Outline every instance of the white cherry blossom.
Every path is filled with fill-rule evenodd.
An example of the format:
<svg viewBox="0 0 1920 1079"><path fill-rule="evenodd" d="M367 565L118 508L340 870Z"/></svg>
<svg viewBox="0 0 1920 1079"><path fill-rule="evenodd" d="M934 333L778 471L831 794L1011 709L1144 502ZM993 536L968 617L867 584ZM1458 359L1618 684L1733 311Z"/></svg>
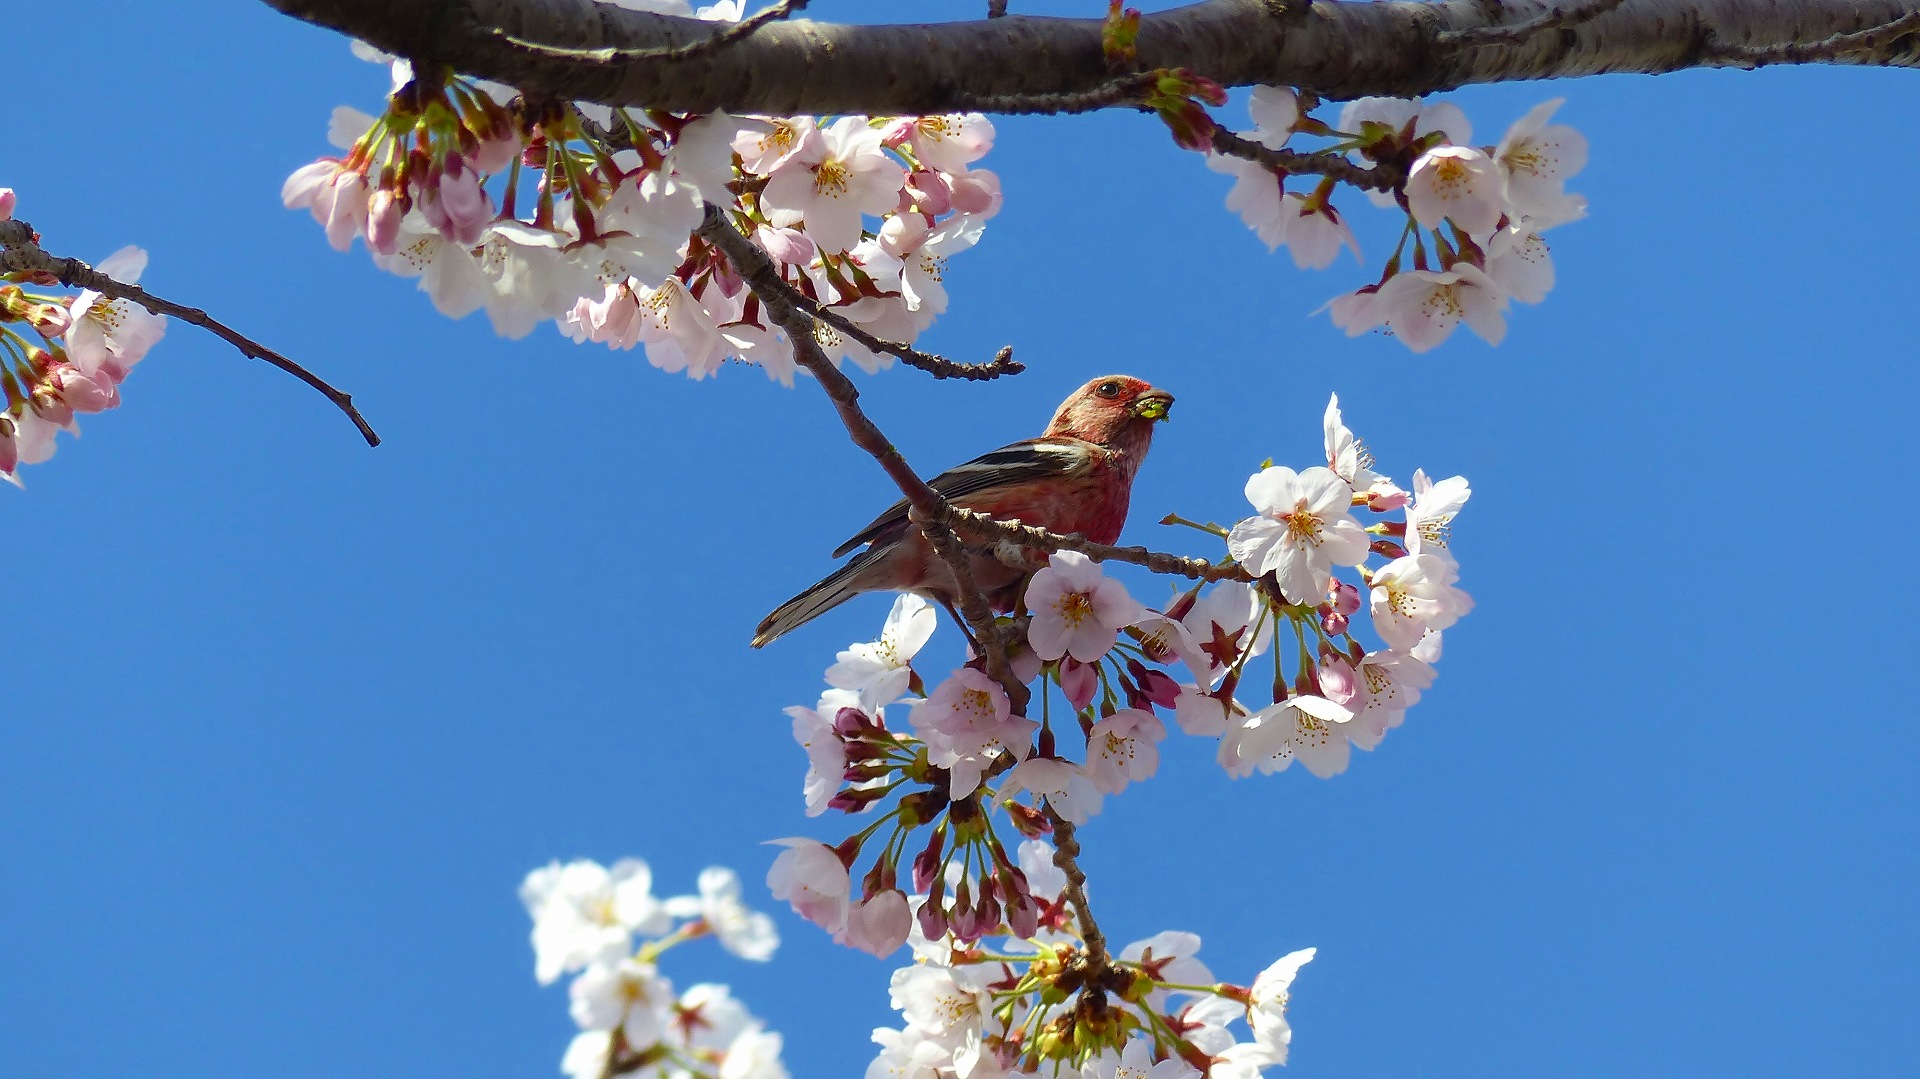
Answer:
<svg viewBox="0 0 1920 1079"><path fill-rule="evenodd" d="M915 704L909 714L909 723L928 748L929 762L950 770L950 796L962 799L978 789L983 774L996 758L1009 752L1019 761L1031 753L1031 735L1040 725L1035 721L1012 715L1005 690L989 676L973 668L960 668L933 690L926 699Z"/></svg>
<svg viewBox="0 0 1920 1079"><path fill-rule="evenodd" d="M1232 556L1256 576L1276 573L1282 592L1293 602L1317 604L1325 592L1332 565L1357 566L1367 558L1369 539L1350 511L1352 491L1345 480L1326 467L1314 466L1300 472L1281 466L1269 466L1249 479L1244 493L1260 515L1238 522L1226 540Z"/></svg>
<svg viewBox="0 0 1920 1079"><path fill-rule="evenodd" d="M1357 262L1362 257L1357 241L1351 229L1330 202L1316 202L1304 196L1290 192L1285 195L1281 216L1286 219L1285 238L1297 268L1325 269L1334 262L1343 246L1351 250Z"/></svg>
<svg viewBox="0 0 1920 1079"><path fill-rule="evenodd" d="M1279 148L1287 141L1301 117L1298 97L1294 90L1286 87L1257 86L1252 89L1249 105L1249 113L1255 124L1257 140L1271 148Z"/></svg>
<svg viewBox="0 0 1920 1079"><path fill-rule="evenodd" d="M1422 470L1415 470L1412 482L1412 498L1406 507L1407 529L1404 544L1411 555L1429 554L1453 561L1449 547L1451 524L1470 496L1471 490L1466 477L1457 475L1434 483Z"/></svg>
<svg viewBox="0 0 1920 1079"><path fill-rule="evenodd" d="M1288 954L1273 963L1258 976L1251 987L1248 1005L1248 1021L1257 1042L1273 1053L1273 1064L1285 1064L1292 1035L1285 1017L1291 986L1300 969L1316 955L1316 948L1306 948Z"/></svg>
<svg viewBox="0 0 1920 1079"><path fill-rule="evenodd" d="M838 653L837 660L825 673L826 682L838 688L855 691L870 708L880 708L897 700L908 691L912 675L911 661L933 634L938 622L937 610L927 600L911 593L903 593L896 599L886 619L879 639L869 643L857 643Z"/></svg>
<svg viewBox="0 0 1920 1079"><path fill-rule="evenodd" d="M592 964L569 986L570 1014L583 1030L620 1030L628 1046L638 1050L662 1040L675 996L671 984L661 977L653 964L626 958L617 962Z"/></svg>
<svg viewBox="0 0 1920 1079"><path fill-rule="evenodd" d="M1219 764L1234 778L1241 778L1258 771L1264 774L1285 770L1296 757L1317 777L1326 778L1345 770L1349 755L1349 741L1336 728L1352 720L1352 711L1325 698L1309 695L1296 695L1240 719L1223 736L1218 753Z"/></svg>
<svg viewBox="0 0 1920 1079"><path fill-rule="evenodd" d="M763 961L770 959L778 945L778 935L770 916L750 910L741 902L741 883L736 873L724 867L707 867L698 878L699 895L675 897L666 901L666 911L678 918L700 918L729 952L748 960Z"/></svg>
<svg viewBox="0 0 1920 1079"><path fill-rule="evenodd" d="M1082 824L1101 811L1105 796L1080 766L1063 760L1033 757L1022 762L1007 774L996 794L998 799L1010 799L1027 792L1043 799L1066 819L1076 824Z"/></svg>
<svg viewBox="0 0 1920 1079"><path fill-rule="evenodd" d="M651 871L644 861L625 858L608 868L587 860L551 864L528 874L520 889L520 898L534 921L532 941L536 954L536 979L542 984L550 984L564 972L581 969L591 962L623 959L631 946L631 934L658 935L672 926L669 913L651 893Z"/></svg>
<svg viewBox="0 0 1920 1079"><path fill-rule="evenodd" d="M995 135L994 125L983 113L971 113L930 115L913 118L908 122L908 143L922 164L945 173L964 173L972 162L979 160L991 149Z"/></svg>
<svg viewBox="0 0 1920 1079"><path fill-rule="evenodd" d="M1506 296L1485 272L1462 261L1448 271L1402 271L1380 287L1373 309L1407 347L1417 353L1425 352L1445 341L1462 321L1492 346L1504 339Z"/></svg>
<svg viewBox="0 0 1920 1079"><path fill-rule="evenodd" d="M1565 98L1555 98L1537 106L1511 126L1496 149L1494 157L1507 176L1507 198L1516 215L1565 221L1584 212L1584 199L1578 212L1568 201L1579 198L1564 191L1566 179L1584 168L1589 150L1586 139L1572 126L1548 123Z"/></svg>
<svg viewBox="0 0 1920 1079"><path fill-rule="evenodd" d="M1549 246L1531 222L1524 221L1496 231L1487 245L1486 273L1499 289L1513 299L1532 304L1541 303L1554 286L1556 277Z"/></svg>
<svg viewBox="0 0 1920 1079"><path fill-rule="evenodd" d="M1109 1050L1089 1061L1080 1071L1081 1079L1198 1079L1202 1074L1176 1056L1155 1063L1153 1059L1152 1040L1148 1038L1133 1038L1127 1043L1123 1052L1116 1054Z"/></svg>
<svg viewBox="0 0 1920 1079"><path fill-rule="evenodd" d="M103 373L118 382L164 336L167 319L125 299L110 299L91 289L82 291L72 305L66 339L69 362L87 377ZM113 253L96 265L95 270L122 284L137 284L149 260L146 251L129 245Z"/></svg>
<svg viewBox="0 0 1920 1079"><path fill-rule="evenodd" d="M1210 170L1234 177L1234 183L1226 198L1226 208L1236 214L1272 252L1288 241L1288 226L1298 215L1286 210L1284 182L1281 176L1260 163L1235 156L1208 151L1204 160ZM1259 134L1243 132L1241 136L1252 138Z"/></svg>
<svg viewBox="0 0 1920 1079"><path fill-rule="evenodd" d="M1442 631L1473 609L1472 597L1454 586L1459 572L1450 559L1427 553L1394 559L1373 575L1370 610L1376 631L1390 647L1401 651L1413 647L1428 630Z"/></svg>
<svg viewBox="0 0 1920 1079"><path fill-rule="evenodd" d="M1350 741L1360 748L1370 750L1376 747L1388 731L1401 724L1406 710L1418 702L1422 691L1430 687L1436 676L1434 669L1427 661L1410 653L1385 651L1367 653L1354 674L1355 697L1344 703L1354 711L1354 719L1343 728Z"/></svg>
<svg viewBox="0 0 1920 1079"><path fill-rule="evenodd" d="M1442 145L1428 150L1414 163L1404 187L1410 211L1422 227L1433 229L1447 219L1474 238L1483 239L1495 231L1504 211L1506 197L1504 176L1498 165L1483 151L1469 147Z"/></svg>
<svg viewBox="0 0 1920 1079"><path fill-rule="evenodd" d="M786 901L805 918L835 934L843 930L850 905L850 882L847 869L833 849L813 840L797 838L770 841L786 848L776 858L768 873L767 884L775 898Z"/></svg>

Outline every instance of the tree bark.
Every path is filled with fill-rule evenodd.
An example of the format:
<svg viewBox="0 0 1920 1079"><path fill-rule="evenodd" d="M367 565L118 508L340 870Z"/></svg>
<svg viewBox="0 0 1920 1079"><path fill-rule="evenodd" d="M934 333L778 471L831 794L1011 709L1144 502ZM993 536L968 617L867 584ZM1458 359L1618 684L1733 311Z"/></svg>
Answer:
<svg viewBox="0 0 1920 1079"><path fill-rule="evenodd" d="M681 61L622 56L617 53L677 47L715 32L715 24L574 0L265 0L288 15L345 33L397 54L448 63L463 73L504 82L531 94L682 112L919 114L969 108L986 99L1089 92L1113 79L1100 48L1101 20L1013 16L945 24L854 26L798 20L767 25L742 41ZM1138 40L1139 69L1185 67L1226 85L1288 85L1340 99L1372 94L1415 95L1475 83L1560 78L1612 72L1660 73L1696 67L1753 65L1755 60L1725 50L1812 46L1915 14L1920 0L1630 0L1594 18L1525 34L1519 42L1472 43L1473 32L1519 24L1580 5L1578 0L1446 0L1439 2L1309 0L1211 0L1145 17ZM1920 33L1910 29L1826 56L1770 56L1769 62L1816 60L1876 66L1920 67Z"/></svg>

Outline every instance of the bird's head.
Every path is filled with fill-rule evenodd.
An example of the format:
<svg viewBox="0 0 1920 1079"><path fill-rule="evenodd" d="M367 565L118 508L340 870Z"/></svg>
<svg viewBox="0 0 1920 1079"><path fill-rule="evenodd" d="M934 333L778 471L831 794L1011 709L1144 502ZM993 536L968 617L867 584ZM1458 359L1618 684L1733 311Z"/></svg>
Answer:
<svg viewBox="0 0 1920 1079"><path fill-rule="evenodd" d="M1110 375L1092 380L1069 397L1056 412L1046 432L1050 436L1067 436L1105 445L1142 440L1149 436L1153 424L1167 418L1173 399L1171 394L1137 378L1121 375Z"/></svg>

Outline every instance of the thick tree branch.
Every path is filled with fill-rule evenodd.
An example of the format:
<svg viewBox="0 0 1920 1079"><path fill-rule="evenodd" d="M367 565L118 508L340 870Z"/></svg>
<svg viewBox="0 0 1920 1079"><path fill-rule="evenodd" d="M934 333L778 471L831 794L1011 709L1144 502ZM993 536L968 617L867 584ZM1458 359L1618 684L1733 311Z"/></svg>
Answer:
<svg viewBox="0 0 1920 1079"><path fill-rule="evenodd" d="M210 332L228 342L248 358L262 360L289 373L323 394L353 422L369 446L379 446L381 439L352 402L351 395L337 389L291 359L243 335L209 316L204 310L184 306L152 294L137 286L118 282L77 259L53 256L39 247L34 229L22 220L0 221L0 270L7 272L27 271L48 274L64 286L90 289L103 295L132 302L153 313L170 316Z"/></svg>
<svg viewBox="0 0 1920 1079"><path fill-rule="evenodd" d="M281 12L350 34L398 54L450 63L463 72L504 82L539 96L689 112L914 114L1101 91L1115 81L1100 46L1101 20L1012 16L949 24L850 26L799 20L769 24L729 46L675 60L659 56L605 64L564 53L676 49L713 37L712 23L567 0L265 0ZM1373 94L1419 94L1467 84L1753 64L1755 54L1774 62L1827 62L1920 67L1920 43L1914 35L1868 36L1845 48L1815 47L1907 18L1920 10L1920 0L1633 0L1580 22L1591 2L1524 0L1318 0L1279 11L1267 0L1209 0L1145 17L1137 42L1140 69L1185 68L1224 85L1287 84L1336 98ZM561 51L558 56L514 44L509 38Z"/></svg>
<svg viewBox="0 0 1920 1079"><path fill-rule="evenodd" d="M1577 25L1591 20L1620 6L1625 0L1586 0L1580 3L1570 3L1563 7L1555 7L1536 17L1512 25L1477 27L1443 31L1435 39L1443 45L1466 45L1476 47L1499 44L1517 44L1536 34Z"/></svg>
<svg viewBox="0 0 1920 1079"><path fill-rule="evenodd" d="M807 6L808 0L781 0L776 4L705 37L677 46L623 50L619 49L577 50L558 48L520 40L502 33L502 38L514 46L544 57L564 59L605 66L643 61L685 61L742 41L767 23L787 18Z"/></svg>
<svg viewBox="0 0 1920 1079"><path fill-rule="evenodd" d="M1920 31L1920 9L1885 24L1850 33L1839 33L1822 41L1808 45L1790 44L1759 47L1722 44L1717 39L1708 44L1707 49L1714 57L1756 67L1772 64L1792 64L1839 61L1856 52L1874 49Z"/></svg>

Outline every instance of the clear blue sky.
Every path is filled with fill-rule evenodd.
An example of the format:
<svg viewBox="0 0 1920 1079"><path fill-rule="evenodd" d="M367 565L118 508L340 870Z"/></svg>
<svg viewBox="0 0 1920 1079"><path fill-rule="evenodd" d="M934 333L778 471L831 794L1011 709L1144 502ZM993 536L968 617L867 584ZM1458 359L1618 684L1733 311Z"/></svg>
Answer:
<svg viewBox="0 0 1920 1079"><path fill-rule="evenodd" d="M1911 246L1919 226L1911 73L1771 70L1479 89L1457 94L1485 140L1545 96L1592 139L1591 219L1554 233L1561 287L1491 351L1466 334L1422 358L1379 336L1351 341L1307 313L1362 279L1353 262L1313 275L1269 254L1220 204L1227 184L1140 115L1006 122L988 164L1005 178L1008 208L947 276L955 301L929 346L967 358L1013 343L1031 372L990 386L944 386L905 370L862 382L874 415L926 471L1036 431L1067 388L1109 370L1143 375L1180 397L1138 487L1129 539L1210 554L1159 516L1236 517L1244 478L1262 458L1316 463L1320 412L1331 390L1392 475L1466 473L1476 491L1455 540L1478 610L1450 635L1438 685L1383 747L1328 783L1299 771L1228 783L1202 741L1173 740L1160 778L1113 800L1083 835L1104 923L1122 941L1177 927L1201 932L1217 974L1243 979L1294 947L1321 949L1296 986L1294 1076L1911 1075L1916 1031L1914 581L1900 546L1915 527ZM734 367L699 385L549 331L504 343L477 316L457 324L277 203L282 177L321 152L332 105L377 106L385 75L350 58L343 41L240 0L168 5L79 1L11 55L14 116L0 174L54 250L96 259L130 241L150 248L154 289L222 314L351 389L388 442L374 451L308 389L179 324L126 387L126 403L0 500L12 565L10 674L0 713L0 1074L12 1079L552 1075L571 1031L562 991L535 987L516 882L549 858L645 856L675 892L713 861L738 867L763 905L768 837L841 834L801 816L802 760L779 709L811 701L834 650L876 631L887 601L874 596L754 654L744 644L763 612L829 568L828 551L890 496L884 478L840 437L822 397ZM678 981L726 980L779 1031L801 1079L859 1075L887 1009L887 964L837 948L780 908L785 948L768 968L697 949L668 969ZM1349 198L1371 258L1382 254L1384 219ZM818 17L871 18L883 6L825 2Z"/></svg>

